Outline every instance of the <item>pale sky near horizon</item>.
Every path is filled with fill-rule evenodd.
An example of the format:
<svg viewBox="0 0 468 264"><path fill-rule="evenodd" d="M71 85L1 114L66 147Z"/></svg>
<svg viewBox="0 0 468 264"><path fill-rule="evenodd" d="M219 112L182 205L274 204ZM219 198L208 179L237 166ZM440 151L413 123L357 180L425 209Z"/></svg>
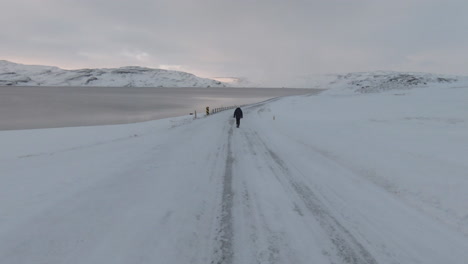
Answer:
<svg viewBox="0 0 468 264"><path fill-rule="evenodd" d="M285 0L129 0L0 0L2 30L0 36L0 58L19 63L57 66L65 69L127 66L131 65L187 71L203 77L247 77L254 81L284 85L296 79L315 74L383 70L429 72L448 74L468 75L468 1L454 0Z"/></svg>

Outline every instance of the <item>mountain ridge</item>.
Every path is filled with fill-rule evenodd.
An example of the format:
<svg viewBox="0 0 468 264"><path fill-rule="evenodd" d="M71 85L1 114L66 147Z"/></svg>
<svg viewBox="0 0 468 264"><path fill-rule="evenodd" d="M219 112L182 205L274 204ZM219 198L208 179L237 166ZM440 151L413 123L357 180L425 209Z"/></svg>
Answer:
<svg viewBox="0 0 468 264"><path fill-rule="evenodd" d="M275 87L254 82L245 77L225 77L226 81L203 78L198 77L190 73L185 72L136 66L127 66L116 68L87 68L71 70L65 70L55 66L27 65L15 63L0 59L0 86L85 86L108 87L239 87ZM289 82L289 85L278 85L277 88L301 88L324 89L340 93L366 93L381 92L389 90L401 90L438 85L468 84L468 76L463 76L416 72L382 71L371 71L367 72L354 72L342 74L323 74L299 76Z"/></svg>
<svg viewBox="0 0 468 264"><path fill-rule="evenodd" d="M198 77L190 73L185 72L151 68L136 66L128 66L116 68L88 68L72 70L66 70L55 66L29 65L20 64L4 60L0 60L0 86L86 86L109 87L115 86L126 87L225 87L227 84L211 79Z"/></svg>

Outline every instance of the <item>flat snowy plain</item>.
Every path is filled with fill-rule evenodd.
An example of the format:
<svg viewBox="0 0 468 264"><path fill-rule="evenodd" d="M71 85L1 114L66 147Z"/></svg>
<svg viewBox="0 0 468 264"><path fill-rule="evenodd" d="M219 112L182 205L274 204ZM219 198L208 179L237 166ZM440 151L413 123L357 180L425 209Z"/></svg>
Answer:
<svg viewBox="0 0 468 264"><path fill-rule="evenodd" d="M456 87L432 87L364 94L343 93L328 91L316 96L297 96L278 99L245 107L240 128L235 128L231 110L196 119L184 117L124 125L9 131L0 131L0 264L47 263L365 263L468 263L468 86Z"/></svg>

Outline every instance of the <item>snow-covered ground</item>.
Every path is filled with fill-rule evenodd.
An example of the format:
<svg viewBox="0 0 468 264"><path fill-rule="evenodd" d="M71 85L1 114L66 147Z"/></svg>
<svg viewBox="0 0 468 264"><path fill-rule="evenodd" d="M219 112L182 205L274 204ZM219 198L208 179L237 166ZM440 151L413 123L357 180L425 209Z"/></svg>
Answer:
<svg viewBox="0 0 468 264"><path fill-rule="evenodd" d="M131 66L118 68L104 69L90 69L66 70L51 66L31 65L26 65L9 62L10 61L0 60L0 86L39 86L87 86L110 87L225 87L226 85L218 81L199 77L189 73L184 72Z"/></svg>
<svg viewBox="0 0 468 264"><path fill-rule="evenodd" d="M468 259L468 109L468 84L434 85L425 88L388 90L375 87L380 93L355 93L355 88L329 90L317 96L300 96L275 99L245 108L240 128L235 128L231 110L195 120L184 117L128 125L11 131L0 131L0 263L341 263L465 263Z"/></svg>

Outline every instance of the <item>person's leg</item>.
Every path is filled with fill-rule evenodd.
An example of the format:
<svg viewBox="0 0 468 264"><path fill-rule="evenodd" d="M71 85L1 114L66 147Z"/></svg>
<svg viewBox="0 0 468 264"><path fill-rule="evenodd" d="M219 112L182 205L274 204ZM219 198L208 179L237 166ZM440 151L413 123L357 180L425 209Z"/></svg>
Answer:
<svg viewBox="0 0 468 264"><path fill-rule="evenodd" d="M240 118L236 118L236 123L238 128L240 124Z"/></svg>

